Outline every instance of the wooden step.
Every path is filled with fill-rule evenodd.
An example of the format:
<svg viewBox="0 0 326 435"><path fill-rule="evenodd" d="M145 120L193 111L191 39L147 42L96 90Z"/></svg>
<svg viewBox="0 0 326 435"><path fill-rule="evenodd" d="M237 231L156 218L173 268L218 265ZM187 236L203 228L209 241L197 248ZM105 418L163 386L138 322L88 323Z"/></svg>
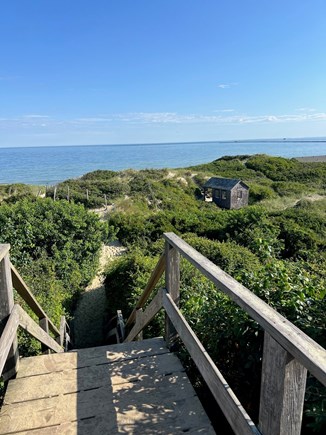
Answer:
<svg viewBox="0 0 326 435"><path fill-rule="evenodd" d="M169 352L162 338L155 338L146 340L120 344L116 345L104 346L92 348L80 349L71 352L24 358L20 361L20 366L17 378L25 377L66 370L99 365L117 361L126 360L161 354Z"/></svg>
<svg viewBox="0 0 326 435"><path fill-rule="evenodd" d="M11 404L19 402L60 395L61 394L68 394L106 386L111 387L118 384L128 382L136 382L146 379L150 379L154 382L157 376L164 376L171 373L184 371L177 357L170 353L158 355L153 355L146 358L128 360L95 366L81 368L74 370L66 370L34 376L25 377L12 380L8 386L4 402L6 404Z"/></svg>
<svg viewBox="0 0 326 435"><path fill-rule="evenodd" d="M16 433L37 434L113 434L117 433L144 434L163 434L194 433L211 434L215 433L177 357L169 352L161 338L104 347L78 350L70 353L39 356L22 360L18 378L9 382L4 404L0 416L0 434Z"/></svg>

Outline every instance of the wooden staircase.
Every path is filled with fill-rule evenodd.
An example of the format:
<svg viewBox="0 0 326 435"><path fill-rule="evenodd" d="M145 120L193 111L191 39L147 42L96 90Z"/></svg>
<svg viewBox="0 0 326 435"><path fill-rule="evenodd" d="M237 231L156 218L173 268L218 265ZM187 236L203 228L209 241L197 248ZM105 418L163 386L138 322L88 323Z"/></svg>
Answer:
<svg viewBox="0 0 326 435"><path fill-rule="evenodd" d="M181 434L185 433L200 434L211 434L215 433L178 358L168 350L162 337L135 342L78 350L70 352L26 358L22 358L17 378L9 382L3 407L0 416L0 434L85 434Z"/></svg>
<svg viewBox="0 0 326 435"><path fill-rule="evenodd" d="M67 323L63 317L59 330L53 325L9 260L9 245L0 245L0 372L6 380L10 379L0 417L0 434L107 434L147 434L215 433L177 357L168 350L181 340L235 434L240 435L300 435L307 371L326 386L326 351L309 337L264 302L173 233L165 233L165 249L124 328L120 313L115 335L122 344L65 352L69 338ZM180 289L180 255L188 261L227 295L258 323L264 332L259 418L258 426L251 419L179 309ZM17 327L23 328L42 343L45 354L37 357L18 359ZM142 340L142 331L162 308L165 312L165 341L161 338ZM39 319L39 325L18 305L14 305L13 286ZM157 285L165 271L165 287L157 289ZM50 350L57 354L49 354Z"/></svg>

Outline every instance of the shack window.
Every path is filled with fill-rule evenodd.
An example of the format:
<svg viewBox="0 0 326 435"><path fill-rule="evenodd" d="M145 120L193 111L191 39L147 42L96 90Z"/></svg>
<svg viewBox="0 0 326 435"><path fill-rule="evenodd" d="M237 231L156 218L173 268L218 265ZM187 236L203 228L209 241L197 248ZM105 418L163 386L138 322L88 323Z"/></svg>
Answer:
<svg viewBox="0 0 326 435"><path fill-rule="evenodd" d="M226 191L224 190L222 190L222 199L226 199Z"/></svg>
<svg viewBox="0 0 326 435"><path fill-rule="evenodd" d="M242 190L238 190L237 193L237 198L240 199L243 197L243 193Z"/></svg>
<svg viewBox="0 0 326 435"><path fill-rule="evenodd" d="M220 190L218 189L216 190L215 191L215 196L216 198L220 198Z"/></svg>

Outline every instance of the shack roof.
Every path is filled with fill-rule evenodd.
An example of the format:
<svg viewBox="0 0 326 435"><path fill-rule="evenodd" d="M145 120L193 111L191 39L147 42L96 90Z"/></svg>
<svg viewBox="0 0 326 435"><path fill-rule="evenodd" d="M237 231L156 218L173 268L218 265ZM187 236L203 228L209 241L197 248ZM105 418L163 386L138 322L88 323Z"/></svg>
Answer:
<svg viewBox="0 0 326 435"><path fill-rule="evenodd" d="M237 185L240 183L243 188L249 189L249 186L248 186L243 182L239 179L234 179L222 178L212 177L205 183L204 187L207 188L230 190L231 190Z"/></svg>

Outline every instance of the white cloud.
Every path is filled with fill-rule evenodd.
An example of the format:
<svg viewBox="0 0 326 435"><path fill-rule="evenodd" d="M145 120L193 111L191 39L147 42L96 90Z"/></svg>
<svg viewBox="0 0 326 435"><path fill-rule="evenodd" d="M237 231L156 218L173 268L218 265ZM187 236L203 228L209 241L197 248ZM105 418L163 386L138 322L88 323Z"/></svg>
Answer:
<svg viewBox="0 0 326 435"><path fill-rule="evenodd" d="M213 115L191 114L180 114L173 112L141 112L116 115L116 120L122 122L133 123L156 124L154 123L168 124L187 124L204 123L229 124L269 123L292 122L322 120L326 120L326 113L310 113L290 114L280 115L270 114L254 116L252 115L232 115L230 110L229 115Z"/></svg>
<svg viewBox="0 0 326 435"><path fill-rule="evenodd" d="M218 88L223 89L227 89L231 87L237 86L238 84L238 82L233 82L229 83L222 83L217 85Z"/></svg>
<svg viewBox="0 0 326 435"><path fill-rule="evenodd" d="M315 112L316 110L317 109L306 107L302 107L304 108L300 108L296 109L296 111L303 112Z"/></svg>
<svg viewBox="0 0 326 435"><path fill-rule="evenodd" d="M50 117L46 115L32 114L28 114L30 115L24 115L23 118L26 119L46 119L44 118L48 119Z"/></svg>
<svg viewBox="0 0 326 435"><path fill-rule="evenodd" d="M233 109L219 109L212 111L215 113L228 113L235 112L235 110Z"/></svg>
<svg viewBox="0 0 326 435"><path fill-rule="evenodd" d="M125 124L136 125L171 125L175 124L184 125L213 124L218 125L269 124L316 122L322 122L326 121L326 112L304 112L302 111L290 114L272 114L274 113L259 115L238 114L232 109L221 109L213 112L213 114L198 114L194 113L182 114L175 112L142 112L120 113L116 114L69 119L61 119L50 117L46 115L33 114L20 116L15 118L0 118L0 128L5 129L34 129L49 127L47 128L84 131L86 129L93 129L99 131Z"/></svg>
<svg viewBox="0 0 326 435"><path fill-rule="evenodd" d="M86 117L84 118L79 118L75 120L73 120L77 123L103 123L112 121L112 118L106 117Z"/></svg>

